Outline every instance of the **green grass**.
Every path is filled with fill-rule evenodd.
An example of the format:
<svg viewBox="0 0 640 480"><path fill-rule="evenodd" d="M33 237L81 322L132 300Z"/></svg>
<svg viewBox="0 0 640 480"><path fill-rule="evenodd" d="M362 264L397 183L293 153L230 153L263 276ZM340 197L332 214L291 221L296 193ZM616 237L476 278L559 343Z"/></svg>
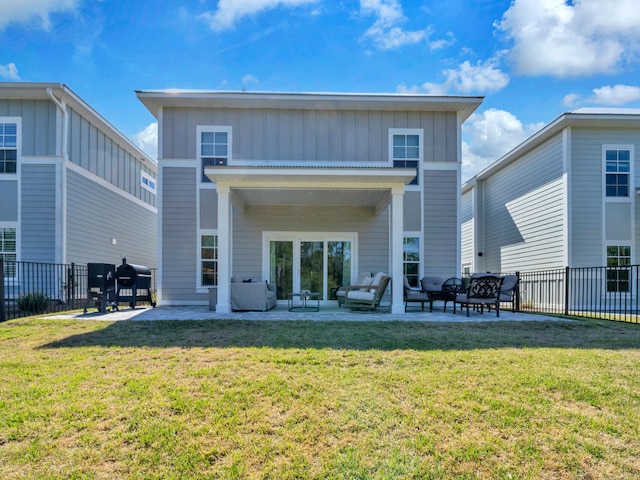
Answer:
<svg viewBox="0 0 640 480"><path fill-rule="evenodd" d="M0 479L116 478L441 479L639 478L640 474L640 326L601 321L460 323L354 322L247 322L237 321L125 322L57 321L29 318L0 324Z"/></svg>

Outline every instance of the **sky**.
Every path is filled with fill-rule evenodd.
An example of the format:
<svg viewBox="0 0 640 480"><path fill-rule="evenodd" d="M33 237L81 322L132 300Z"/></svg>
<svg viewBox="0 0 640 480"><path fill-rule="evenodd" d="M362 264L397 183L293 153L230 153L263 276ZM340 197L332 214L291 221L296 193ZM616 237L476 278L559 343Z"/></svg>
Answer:
<svg viewBox="0 0 640 480"><path fill-rule="evenodd" d="M153 157L157 157L157 122L135 96L135 90L179 89L289 92L402 93L485 96L483 103L463 126L462 181L466 180L563 113L583 107L640 107L640 0L363 0L357 1L293 0L0 0L0 81L47 82L64 83L131 140Z"/></svg>

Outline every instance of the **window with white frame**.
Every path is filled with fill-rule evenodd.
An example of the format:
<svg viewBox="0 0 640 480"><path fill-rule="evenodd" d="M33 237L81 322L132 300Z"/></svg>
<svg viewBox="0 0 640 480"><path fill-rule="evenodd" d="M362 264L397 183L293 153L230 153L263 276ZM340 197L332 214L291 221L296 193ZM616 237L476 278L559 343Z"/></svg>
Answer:
<svg viewBox="0 0 640 480"><path fill-rule="evenodd" d="M0 258L2 258L4 262L4 270L3 274L5 278L10 278L15 277L17 256L17 229L12 227L4 227L0 226Z"/></svg>
<svg viewBox="0 0 640 480"><path fill-rule="evenodd" d="M149 191L154 194L156 193L156 179L154 178L150 175L145 172L141 171L141 186L145 189Z"/></svg>
<svg viewBox="0 0 640 480"><path fill-rule="evenodd" d="M627 245L621 246L606 246L607 276L607 292L630 292L630 281L631 247Z"/></svg>
<svg viewBox="0 0 640 480"><path fill-rule="evenodd" d="M17 171L17 156L18 134L18 126L16 122L4 122L0 121L0 174L15 174Z"/></svg>
<svg viewBox="0 0 640 480"><path fill-rule="evenodd" d="M407 278L411 287L420 288L420 238L413 236L405 236L403 239L403 273Z"/></svg>
<svg viewBox="0 0 640 480"><path fill-rule="evenodd" d="M631 153L629 149L621 149L605 148L605 187L606 197L630 197L631 157Z"/></svg>
<svg viewBox="0 0 640 480"><path fill-rule="evenodd" d="M218 234L207 233L200 236L200 279L199 286L206 287L218 286Z"/></svg>
<svg viewBox="0 0 640 480"><path fill-rule="evenodd" d="M201 183L212 183L204 173L205 167L212 166L226 166L231 158L231 127L198 127L198 151L201 167Z"/></svg>
<svg viewBox="0 0 640 480"><path fill-rule="evenodd" d="M397 168L412 168L416 169L416 177L411 181L410 185L419 185L420 162L422 159L423 145L422 136L422 129L390 129L390 156L393 166Z"/></svg>

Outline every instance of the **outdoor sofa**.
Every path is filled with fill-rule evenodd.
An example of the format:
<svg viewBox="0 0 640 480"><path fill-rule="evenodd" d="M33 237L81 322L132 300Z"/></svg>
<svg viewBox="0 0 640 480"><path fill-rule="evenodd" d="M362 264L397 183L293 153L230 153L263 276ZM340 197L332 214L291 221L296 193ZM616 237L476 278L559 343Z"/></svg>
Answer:
<svg viewBox="0 0 640 480"><path fill-rule="evenodd" d="M276 285L270 284L257 278L244 278L233 276L231 279L231 308L235 311L267 311L273 308L277 305L276 290Z"/></svg>

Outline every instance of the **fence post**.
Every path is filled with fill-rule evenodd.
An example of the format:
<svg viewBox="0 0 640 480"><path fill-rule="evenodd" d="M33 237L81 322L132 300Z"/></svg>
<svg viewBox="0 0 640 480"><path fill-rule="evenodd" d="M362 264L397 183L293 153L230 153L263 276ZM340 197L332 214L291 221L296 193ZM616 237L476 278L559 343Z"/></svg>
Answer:
<svg viewBox="0 0 640 480"><path fill-rule="evenodd" d="M564 309L564 315L569 315L570 281L570 267L566 266L568 267L565 267L565 288Z"/></svg>
<svg viewBox="0 0 640 480"><path fill-rule="evenodd" d="M75 308L76 291L75 270L75 263L71 263L71 266L69 282L71 290L71 308Z"/></svg>
<svg viewBox="0 0 640 480"><path fill-rule="evenodd" d="M5 305L4 290L5 286L4 281L4 259L0 256L0 322L4 322L6 319Z"/></svg>
<svg viewBox="0 0 640 480"><path fill-rule="evenodd" d="M521 301L520 292L520 272L515 272L516 278L517 276L517 281L516 285L517 285L515 293L515 311L520 311L520 299Z"/></svg>

